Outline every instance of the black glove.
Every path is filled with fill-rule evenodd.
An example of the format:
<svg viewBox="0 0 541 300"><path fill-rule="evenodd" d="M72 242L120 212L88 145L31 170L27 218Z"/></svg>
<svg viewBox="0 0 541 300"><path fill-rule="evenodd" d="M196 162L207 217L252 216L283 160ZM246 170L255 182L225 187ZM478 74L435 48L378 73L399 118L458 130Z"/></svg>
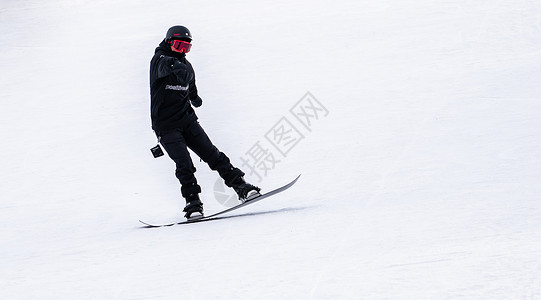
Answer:
<svg viewBox="0 0 541 300"><path fill-rule="evenodd" d="M173 63L171 66L173 73L175 73L180 82L184 84L186 84L190 83L193 79L193 73L187 66L187 65L181 62L177 59L174 59Z"/></svg>
<svg viewBox="0 0 541 300"><path fill-rule="evenodd" d="M195 107L197 108L201 106L202 105L202 101L201 97L198 96L194 99L190 99L191 104Z"/></svg>

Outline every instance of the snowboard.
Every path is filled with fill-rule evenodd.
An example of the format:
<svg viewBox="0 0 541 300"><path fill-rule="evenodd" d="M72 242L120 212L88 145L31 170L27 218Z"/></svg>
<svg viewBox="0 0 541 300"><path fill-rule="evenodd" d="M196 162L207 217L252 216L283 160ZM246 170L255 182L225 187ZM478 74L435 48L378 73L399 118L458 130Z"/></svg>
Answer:
<svg viewBox="0 0 541 300"><path fill-rule="evenodd" d="M201 218L170 223L160 224L154 224L140 220L138 221L140 222L148 227L164 227L183 224L194 223L212 220L221 215L241 208L247 206L284 191L292 186L297 182L301 175L298 175L294 180L287 184L271 191L262 194L246 202L239 204L235 206L215 213Z"/></svg>

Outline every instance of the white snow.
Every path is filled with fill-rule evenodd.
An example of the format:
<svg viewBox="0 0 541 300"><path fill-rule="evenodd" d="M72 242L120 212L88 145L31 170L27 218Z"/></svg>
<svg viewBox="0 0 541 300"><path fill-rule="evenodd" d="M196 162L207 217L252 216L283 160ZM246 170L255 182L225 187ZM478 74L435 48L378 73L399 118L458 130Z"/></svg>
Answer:
<svg viewBox="0 0 541 300"><path fill-rule="evenodd" d="M533 0L466 1L454 0L216 1L164 1L4 0L0 5L0 98L2 102L0 174L0 299L541 299L541 11L541 2ZM246 178L269 191L303 173L298 183L288 191L235 212L220 220L158 229L142 228L138 221L181 219L183 203L170 158L153 159L149 150L157 142L150 128L148 70L153 51L171 25L186 24L195 36L189 58L195 68L203 106L196 111L213 142L239 166L257 142L281 161L259 182L255 173ZM264 136L285 116L305 136L284 158ZM328 111L305 129L288 111L309 91ZM223 209L215 195L217 175L194 156L207 214Z"/></svg>

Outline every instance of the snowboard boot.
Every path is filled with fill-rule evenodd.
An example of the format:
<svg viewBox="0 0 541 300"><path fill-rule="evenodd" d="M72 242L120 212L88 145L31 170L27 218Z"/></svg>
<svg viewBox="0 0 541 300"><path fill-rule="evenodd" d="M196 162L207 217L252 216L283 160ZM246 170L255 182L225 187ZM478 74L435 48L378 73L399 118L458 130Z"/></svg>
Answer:
<svg viewBox="0 0 541 300"><path fill-rule="evenodd" d="M192 220L199 219L204 217L203 212L203 204L200 200L198 194L192 194L187 197L186 198L186 205L182 211L186 212L185 216L188 220Z"/></svg>
<svg viewBox="0 0 541 300"><path fill-rule="evenodd" d="M242 203L247 202L256 198L262 194L258 193L260 192L260 188L246 182L243 178L244 177L237 177L233 182L231 186L235 191L237 194L239 199Z"/></svg>

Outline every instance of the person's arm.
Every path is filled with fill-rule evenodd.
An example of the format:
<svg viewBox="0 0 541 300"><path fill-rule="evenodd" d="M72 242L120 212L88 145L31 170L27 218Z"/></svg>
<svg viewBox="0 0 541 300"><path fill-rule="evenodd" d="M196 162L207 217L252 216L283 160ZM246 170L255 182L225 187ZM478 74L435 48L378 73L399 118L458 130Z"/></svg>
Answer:
<svg viewBox="0 0 541 300"><path fill-rule="evenodd" d="M190 101L195 108L200 107L202 104L202 100L200 96L199 97L198 92L195 80L195 73L192 66L188 65L189 69L191 69L192 74L194 74L193 78L189 85L189 97Z"/></svg>
<svg viewBox="0 0 541 300"><path fill-rule="evenodd" d="M162 55L156 60L154 70L156 80L170 75L175 74L181 83L187 83L193 80L193 73L187 65L181 62L177 58Z"/></svg>

